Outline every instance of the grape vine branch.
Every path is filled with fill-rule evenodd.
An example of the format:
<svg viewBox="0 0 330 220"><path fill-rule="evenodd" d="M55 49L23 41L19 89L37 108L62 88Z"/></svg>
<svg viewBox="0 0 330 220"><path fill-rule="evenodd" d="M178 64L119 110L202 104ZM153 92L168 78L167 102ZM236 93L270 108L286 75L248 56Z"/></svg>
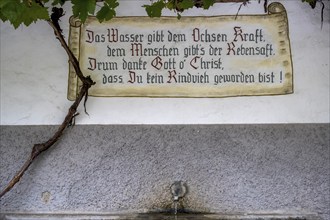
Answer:
<svg viewBox="0 0 330 220"><path fill-rule="evenodd" d="M61 32L60 26L57 24L59 17L55 20L54 11L53 13L53 19L47 21L49 25L54 29L54 33L67 53L69 60L73 65L76 73L79 78L83 84L77 97L73 104L70 107L67 114L62 123L58 129L55 133L50 139L43 143L35 144L32 149L30 156L19 171L13 178L9 183L5 189L1 192L0 197L4 196L7 192L11 190L24 174L26 170L27 170L34 160L36 158L44 151L50 148L53 144L57 142L62 135L65 130L69 126L76 115L77 109L79 105L83 98L85 98L85 105L87 100L88 95L88 91L91 86L95 84L89 76L85 77L80 69L78 60L75 57L72 52L69 48ZM86 112L86 105L85 110Z"/></svg>

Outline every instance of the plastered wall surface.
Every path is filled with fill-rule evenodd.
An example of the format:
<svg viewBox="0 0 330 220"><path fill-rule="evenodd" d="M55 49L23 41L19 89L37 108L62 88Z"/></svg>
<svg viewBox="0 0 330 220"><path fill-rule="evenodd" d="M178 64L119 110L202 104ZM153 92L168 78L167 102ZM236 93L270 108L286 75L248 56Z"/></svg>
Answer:
<svg viewBox="0 0 330 220"><path fill-rule="evenodd" d="M188 210L204 212L229 213L313 213L325 220L330 220L329 204L330 200L330 192L329 175L330 171L329 124L293 124L288 125L105 125L79 125L69 130L59 143L37 159L14 189L0 199L0 219L3 213L129 213L165 210L174 209L170 187L174 181L182 181L187 184L188 192L182 200L182 206ZM58 126L2 126L0 137L0 188L2 188L16 172L28 155L32 144L46 140Z"/></svg>
<svg viewBox="0 0 330 220"><path fill-rule="evenodd" d="M78 110L81 114L77 119L77 124L223 124L288 123L329 123L329 17L329 1L325 1L324 20L323 26L321 30L321 5L317 5L316 9L312 10L308 4L304 4L297 0L280 1L285 7L288 14L294 72L294 94L279 96L243 97L221 98L128 98L89 98L87 108L89 116L83 114L83 109ZM66 54L54 36L53 32L46 22L39 22L28 28L22 26L15 30L7 23L1 23L0 44L1 50L1 116L0 121L2 125L60 124L71 102L66 99L68 66ZM217 4L209 10L193 9L183 13L183 16L236 14L240 4L228 3L226 4ZM136 16L147 15L141 5L149 3L148 1L131 1L125 0L120 3L117 15L122 16L132 15ZM263 14L263 6L256 1L253 1L240 9L240 14ZM68 5L67 14L61 19L65 37L68 37L68 22L70 7ZM177 16L171 12L165 11L163 15Z"/></svg>
<svg viewBox="0 0 330 220"><path fill-rule="evenodd" d="M188 184L189 192L181 203L185 208L196 211L231 213L314 213L326 220L330 220L329 204L330 200L329 87L329 14L330 2L325 0L324 22L321 30L320 4L314 10L299 0L281 1L288 13L294 74L294 94L274 96L217 98L88 98L86 116L80 107L75 127L69 129L59 142L35 161L15 188L0 200L0 218L15 219L10 213L127 213L166 210L173 207L170 185L175 181L181 180ZM0 23L0 66L1 70L0 119L0 190L4 187L27 158L33 145L47 140L62 121L71 103L66 99L68 62L64 51L45 22L39 22L28 28L20 27L15 31L8 23ZM236 14L240 4L218 4L209 10L195 9L187 11L182 15L211 15ZM139 6L150 2L141 0L136 1L122 0L117 15L145 15L145 10ZM252 0L249 5L241 7L240 14L263 14L263 6ZM68 37L68 19L71 13L67 12L62 21L64 35ZM167 10L164 15L177 16Z"/></svg>

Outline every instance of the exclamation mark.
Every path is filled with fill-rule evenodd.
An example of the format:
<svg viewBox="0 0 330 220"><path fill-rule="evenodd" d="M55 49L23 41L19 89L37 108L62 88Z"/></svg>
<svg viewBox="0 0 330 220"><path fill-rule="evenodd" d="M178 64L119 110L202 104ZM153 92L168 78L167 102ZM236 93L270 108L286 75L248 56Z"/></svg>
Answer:
<svg viewBox="0 0 330 220"><path fill-rule="evenodd" d="M282 71L280 71L280 83L282 83Z"/></svg>

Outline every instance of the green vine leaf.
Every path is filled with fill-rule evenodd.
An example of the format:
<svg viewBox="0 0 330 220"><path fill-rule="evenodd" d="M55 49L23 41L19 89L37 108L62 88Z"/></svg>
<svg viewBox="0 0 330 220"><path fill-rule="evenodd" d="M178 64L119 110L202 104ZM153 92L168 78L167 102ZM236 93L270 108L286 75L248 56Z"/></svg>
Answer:
<svg viewBox="0 0 330 220"><path fill-rule="evenodd" d="M116 16L116 11L107 4L106 4L97 12L96 16L99 21L100 22L101 22L105 21L110 20L114 17Z"/></svg>
<svg viewBox="0 0 330 220"><path fill-rule="evenodd" d="M28 26L32 23L35 22L40 19L45 20L49 19L49 15L46 7L43 7L33 1L31 2L21 2L18 0L3 0L0 4L0 17L2 21L4 21L9 20L9 21L14 27L15 28L19 27L22 24Z"/></svg>
<svg viewBox="0 0 330 220"><path fill-rule="evenodd" d="M158 0L160 1L155 2L151 5L143 5L143 8L144 6L149 17L160 17L162 13L162 11L165 7L166 5L162 0Z"/></svg>
<svg viewBox="0 0 330 220"><path fill-rule="evenodd" d="M193 8L195 4L194 0L183 0L177 3L177 9L181 11L188 9Z"/></svg>
<svg viewBox="0 0 330 220"><path fill-rule="evenodd" d="M203 9L207 10L208 9L212 6L214 5L215 1L216 0L202 0L203 8Z"/></svg>
<svg viewBox="0 0 330 220"><path fill-rule="evenodd" d="M175 8L175 6L173 1L169 1L167 2L165 7L169 9L170 10L176 9Z"/></svg>
<svg viewBox="0 0 330 220"><path fill-rule="evenodd" d="M4 22L8 20L2 13L0 10L0 20L2 20Z"/></svg>
<svg viewBox="0 0 330 220"><path fill-rule="evenodd" d="M85 22L89 14L94 14L95 10L96 2L96 0L72 0L72 5L73 3L72 10L74 16L79 18L82 22Z"/></svg>
<svg viewBox="0 0 330 220"><path fill-rule="evenodd" d="M21 17L22 20L25 25L28 26L33 22L35 22L39 19L45 20L50 18L47 10L47 8L43 7L37 3L33 2L31 2L31 5L24 8L24 11Z"/></svg>
<svg viewBox="0 0 330 220"><path fill-rule="evenodd" d="M109 7L113 9L114 9L119 6L119 2L118 4L117 0L105 0L106 4L108 4Z"/></svg>
<svg viewBox="0 0 330 220"><path fill-rule="evenodd" d="M17 0L4 0L0 2L0 13L2 14L1 18L3 21L8 20L13 24L14 24L20 14L23 10L19 1Z"/></svg>
<svg viewBox="0 0 330 220"><path fill-rule="evenodd" d="M100 23L101 22L106 21L111 19L116 16L116 13L115 8L119 6L119 2L118 4L117 0L105 0L105 2L101 9L97 12L96 16Z"/></svg>

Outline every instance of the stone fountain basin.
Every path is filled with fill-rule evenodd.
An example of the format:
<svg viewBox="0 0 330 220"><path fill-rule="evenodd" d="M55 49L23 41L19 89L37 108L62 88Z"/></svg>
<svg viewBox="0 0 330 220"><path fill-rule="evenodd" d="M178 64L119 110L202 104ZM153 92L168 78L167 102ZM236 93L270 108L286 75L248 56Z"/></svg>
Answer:
<svg viewBox="0 0 330 220"><path fill-rule="evenodd" d="M2 213L0 216L0 220L79 220L83 219L94 220L323 220L315 214L280 214L276 213L262 214L230 214L208 213L178 213L176 216L172 213L147 213L125 214L50 214L52 213L33 214L19 213L21 214L13 213Z"/></svg>

